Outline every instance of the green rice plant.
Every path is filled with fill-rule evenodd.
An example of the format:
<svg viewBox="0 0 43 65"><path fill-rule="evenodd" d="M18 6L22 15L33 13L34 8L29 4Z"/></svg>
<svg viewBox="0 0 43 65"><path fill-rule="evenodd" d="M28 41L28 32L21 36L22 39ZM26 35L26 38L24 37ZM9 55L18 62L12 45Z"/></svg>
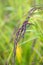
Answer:
<svg viewBox="0 0 43 65"><path fill-rule="evenodd" d="M36 11L34 12L33 13L29 20L27 21L29 22L35 24L29 27L28 28L28 24L26 27L26 31L23 39L22 37L19 42L17 44L16 55L15 64L18 65L43 65L43 6L43 0L0 0L0 65L14 65L14 56L13 52L14 46L14 40L16 36L16 34L18 30L22 25L28 16L30 14L28 12L31 8L36 6L37 5L41 7L42 7L41 9L34 10ZM13 38L12 42L10 42L11 38ZM14 30L14 34L13 32Z"/></svg>

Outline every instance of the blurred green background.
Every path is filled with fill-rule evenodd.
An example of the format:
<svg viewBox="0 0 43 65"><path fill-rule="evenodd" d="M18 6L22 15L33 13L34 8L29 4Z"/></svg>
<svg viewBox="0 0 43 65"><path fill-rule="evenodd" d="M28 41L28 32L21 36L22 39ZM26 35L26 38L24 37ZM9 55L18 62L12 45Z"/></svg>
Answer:
<svg viewBox="0 0 43 65"><path fill-rule="evenodd" d="M15 28L16 27L18 29L22 24L28 15L29 15L28 12L31 8L37 5L39 5L43 7L43 0L0 0L0 65L5 65L6 61L8 64L9 65L13 65L13 50L14 44L13 40L10 44L9 42L12 36L13 38L15 34L16 34L17 30L15 32L14 35L12 35L13 31ZM43 10L36 10L33 15L29 20L29 22L31 22L35 24L34 26L30 26L29 28L27 25L27 28L24 38L20 40L20 42L18 44L16 52L16 65L43 65Z"/></svg>

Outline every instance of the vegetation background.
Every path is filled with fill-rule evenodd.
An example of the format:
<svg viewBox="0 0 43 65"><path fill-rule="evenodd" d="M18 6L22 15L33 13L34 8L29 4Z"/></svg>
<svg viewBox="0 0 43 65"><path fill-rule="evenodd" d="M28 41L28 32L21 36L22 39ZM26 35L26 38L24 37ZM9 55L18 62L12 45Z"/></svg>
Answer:
<svg viewBox="0 0 43 65"><path fill-rule="evenodd" d="M0 65L5 65L6 61L8 64L9 65L13 65L13 52L14 44L13 40L10 44L9 42L12 36L14 38L18 28L20 27L28 15L29 15L28 12L31 8L37 5L42 6L43 9L43 0L0 0ZM34 26L30 26L29 28L27 25L27 28L24 38L20 40L20 42L18 44L16 51L16 65L43 65L43 10L36 10L33 14L33 15L29 20L29 22L31 22L35 24ZM14 29L15 31L14 35L12 35L13 31ZM15 29L16 27L16 31Z"/></svg>

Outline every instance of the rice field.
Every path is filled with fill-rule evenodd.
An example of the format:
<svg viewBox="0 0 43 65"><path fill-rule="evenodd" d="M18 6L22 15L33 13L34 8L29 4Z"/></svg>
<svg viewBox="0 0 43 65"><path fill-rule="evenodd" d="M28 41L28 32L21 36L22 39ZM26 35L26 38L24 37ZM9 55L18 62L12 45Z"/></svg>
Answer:
<svg viewBox="0 0 43 65"><path fill-rule="evenodd" d="M43 0L0 0L0 65L43 65ZM14 41L16 37L16 34L21 26L22 26L24 22L30 13L27 13L32 9L30 8L37 7L35 6L40 7L40 9L36 9L33 13L31 17L29 18L28 22L29 24L29 22L35 24L30 26L28 25L26 26L26 30L24 36L20 39L19 37L19 42L17 42L16 55L14 59L14 53L13 48L15 51L14 46Z"/></svg>

